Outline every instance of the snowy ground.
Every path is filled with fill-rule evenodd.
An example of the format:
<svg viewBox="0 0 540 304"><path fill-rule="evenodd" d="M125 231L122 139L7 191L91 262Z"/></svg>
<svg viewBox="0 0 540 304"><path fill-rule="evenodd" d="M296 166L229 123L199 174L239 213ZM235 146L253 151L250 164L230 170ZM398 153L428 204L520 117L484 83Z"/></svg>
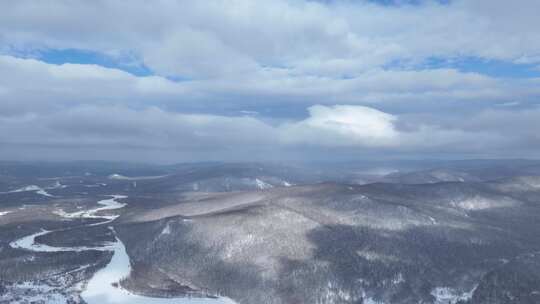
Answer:
<svg viewBox="0 0 540 304"><path fill-rule="evenodd" d="M165 304L229 304L234 302L227 298L153 298L134 294L120 287L119 282L130 274L131 270L130 260L123 243L116 237L116 242L94 247L55 247L38 243L35 238L55 231L42 230L9 243L11 247L36 252L52 252L98 250L104 251L109 250L114 252L113 257L106 267L96 272L83 289L79 296L88 304L114 304L118 303ZM24 282L10 286L8 291L0 299L12 303L78 303L79 299L76 292L69 292L42 282ZM104 221L89 226L108 224L116 219L118 215L99 215L101 211L113 210L122 208L127 205L116 201L126 196L116 195L109 199L102 200L97 203L102 207L71 213L60 211L56 213L66 218L84 218L101 219Z"/></svg>
<svg viewBox="0 0 540 304"><path fill-rule="evenodd" d="M431 293L436 299L435 304L454 304L461 300L467 300L471 299L474 291L474 289L468 292L462 293L454 289L447 287L438 287L433 289Z"/></svg>

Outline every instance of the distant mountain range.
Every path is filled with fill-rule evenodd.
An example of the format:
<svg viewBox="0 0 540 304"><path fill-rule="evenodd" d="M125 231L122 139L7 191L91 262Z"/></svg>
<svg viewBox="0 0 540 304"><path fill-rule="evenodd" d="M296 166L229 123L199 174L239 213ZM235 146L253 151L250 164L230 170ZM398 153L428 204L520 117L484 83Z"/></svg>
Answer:
<svg viewBox="0 0 540 304"><path fill-rule="evenodd" d="M102 213L120 215L110 224L124 245L132 267L131 274L118 285L134 293L150 297L223 296L238 303L386 303L486 304L519 303L540 303L540 160L484 160L480 161L399 162L312 164L212 163L164 165L148 165L96 162L51 163L0 162L0 287L0 301L50 299L59 293L71 301L79 301L84 285L112 257L108 251L36 253L10 247L10 242L43 229L54 232L36 240L50 246L93 246L115 240L110 230L91 225L98 219L73 217L95 207L96 202L111 194L125 195L123 208ZM53 273L70 279L57 280Z"/></svg>

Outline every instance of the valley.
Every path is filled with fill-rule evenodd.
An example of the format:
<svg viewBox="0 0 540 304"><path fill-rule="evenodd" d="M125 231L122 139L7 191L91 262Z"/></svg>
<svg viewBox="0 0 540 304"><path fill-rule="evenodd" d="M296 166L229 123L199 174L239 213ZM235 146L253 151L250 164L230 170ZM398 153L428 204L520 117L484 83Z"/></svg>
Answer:
<svg viewBox="0 0 540 304"><path fill-rule="evenodd" d="M243 164L224 165L177 168L124 171L121 178L108 171L98 175L85 167L81 175L47 172L53 178L4 174L0 208L0 303L293 303L453 303L538 303L540 281L540 178L532 172L533 164L528 164L526 173L489 164L480 169L438 167L436 177L449 180L417 179L432 174L433 170L414 170L394 181L397 175L373 177L367 183L355 183L357 170L312 174L311 169ZM483 178L483 170L499 172L490 179ZM323 177L340 176L325 181Z"/></svg>

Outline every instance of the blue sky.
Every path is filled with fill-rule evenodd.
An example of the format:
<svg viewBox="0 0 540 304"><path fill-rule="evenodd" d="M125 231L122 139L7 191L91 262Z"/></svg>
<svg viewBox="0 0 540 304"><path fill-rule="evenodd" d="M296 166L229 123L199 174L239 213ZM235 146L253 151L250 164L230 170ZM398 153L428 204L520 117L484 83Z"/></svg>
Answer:
<svg viewBox="0 0 540 304"><path fill-rule="evenodd" d="M116 2L54 1L46 3L24 0L0 4L0 129L0 143L11 148L0 152L0 158L70 158L76 148L78 157L114 159L127 154L133 160L155 157L168 161L297 158L318 159L327 157L329 150L336 158L389 156L458 158L467 157L534 157L540 144L536 129L540 120L540 26L536 13L540 8L540 2L528 0L516 8L506 1L305 1L299 0L253 1L164 2L151 5L144 1ZM33 154L37 147L47 152Z"/></svg>
<svg viewBox="0 0 540 304"><path fill-rule="evenodd" d="M533 64L515 63L510 61L506 61L494 59L488 59L464 56L463 57L451 58L428 58L424 64L420 65L421 68L431 69L444 68L449 68L456 69L462 72L469 73L476 73L497 78L535 78L540 77L540 70L537 64L531 63Z"/></svg>
<svg viewBox="0 0 540 304"><path fill-rule="evenodd" d="M107 55L102 53L91 50L75 49L45 49L41 50L35 50L32 55L37 59L46 63L57 64L71 63L76 64L93 64L109 68L122 70L137 76L148 76L153 74L151 70L142 63L136 63L131 60L127 62L125 59Z"/></svg>
<svg viewBox="0 0 540 304"><path fill-rule="evenodd" d="M535 63L517 63L495 59L488 59L476 57L464 56L446 58L442 57L433 57L425 59L422 63L411 66L406 64L398 63L391 63L384 67L388 69L409 69L418 70L448 68L449 69L455 69L467 73L476 73L497 78L536 78L540 77L540 67ZM131 58L120 58L91 50L77 49L38 49L29 54L20 53L15 55L22 58L35 58L47 63L54 64L63 64L67 63L80 64L92 64L114 69L118 69L127 72L136 76L147 76L156 75L152 70L141 62L136 62ZM180 76L168 78L178 81L187 80Z"/></svg>

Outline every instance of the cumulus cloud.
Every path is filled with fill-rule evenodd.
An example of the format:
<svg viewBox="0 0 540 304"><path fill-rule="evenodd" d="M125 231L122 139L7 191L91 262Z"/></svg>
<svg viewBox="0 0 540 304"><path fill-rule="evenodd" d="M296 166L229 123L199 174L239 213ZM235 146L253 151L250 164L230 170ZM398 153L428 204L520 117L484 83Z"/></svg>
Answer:
<svg viewBox="0 0 540 304"><path fill-rule="evenodd" d="M540 33L536 13L540 8L538 1L522 1L518 6L507 1L457 0L444 5L436 1L421 1L419 5L379 5L371 1L303 1L299 0L253 1L129 1L58 1L46 2L22 0L0 3L0 145L0 157L12 158L25 153L31 158L33 151L54 151L62 158L79 148L80 157L113 158L135 150L142 151L135 159L167 153L168 160L239 159L255 156L261 157L302 150L308 158L317 151L363 151L415 155L436 154L492 156L529 156L540 146L535 130L540 117L537 105L540 96L540 78L489 75L473 67L467 71L453 66L429 66L433 58L449 61L474 58L480 61L534 66L540 64ZM50 64L42 55L46 50L67 50L95 52L119 64L116 69L95 64ZM137 76L122 70L122 65L145 66L150 72L150 76Z"/></svg>
<svg viewBox="0 0 540 304"><path fill-rule="evenodd" d="M250 1L169 1L151 5L144 1L131 1L127 3L112 1L85 2L79 1L45 3L24 0L4 3L0 16L0 36L4 45L17 49L32 47L57 48L80 48L112 53L127 51L134 52L157 73L201 77L215 77L224 73L239 73L266 66L285 66L302 74L315 75L357 75L367 70L397 60L415 60L435 56L475 56L492 59L537 62L540 46L536 12L540 9L538 2L533 0L521 1L518 6L506 1L460 0L444 5L429 1L419 6L382 6L366 1L334 1L326 3L311 1L283 0L254 3Z"/></svg>
<svg viewBox="0 0 540 304"><path fill-rule="evenodd" d="M7 148L2 151L4 158L15 150L44 149L62 158L66 157L66 151L86 150L69 158L90 158L97 150L108 155L114 150L122 155L121 159L140 159L140 151L156 160L172 161L179 155L188 160L221 159L237 160L258 157L265 160L272 151L277 150L286 155L299 151L316 151L321 148L346 148L350 151L385 151L400 152L406 155L422 153L471 153L486 154L486 149L493 152L491 156L496 156L499 148L508 149L510 141L518 150L534 151L540 147L540 140L532 131L527 133L519 132L508 137L514 120L524 119L528 121L540 119L540 112L530 113L516 113L503 117L510 112L484 113L473 117L476 123L465 126L454 120L454 125L442 126L417 122L415 130L401 130L398 125L401 117L363 106L313 106L308 109L309 115L305 119L273 125L249 116L225 116L201 114L188 114L170 113L154 107L136 110L120 106L115 107L82 105L60 111L27 114L20 116L0 118L0 143ZM497 116L508 129L508 134L500 134L499 127L491 124ZM518 125L517 130L523 127Z"/></svg>
<svg viewBox="0 0 540 304"><path fill-rule="evenodd" d="M0 141L11 144L86 145L125 145L129 147L136 146L156 149L165 148L180 149L185 148L192 149L234 146L289 144L293 145L305 143L320 145L379 146L388 144L396 135L391 122L395 119L390 115L370 108L358 106L338 106L332 107L314 106L309 109L311 116L301 121L273 126L252 117L244 116L231 117L214 115L169 113L157 108L134 110L123 107L87 106L78 106L62 111L20 116L1 119L0 125L5 132L1 133Z"/></svg>
<svg viewBox="0 0 540 304"><path fill-rule="evenodd" d="M338 105L330 107L320 105L316 105L308 108L309 117L301 121L282 126L282 130L285 141L291 143L307 143L315 145L375 147L394 146L398 145L399 135L395 128L394 123L397 118L390 114L379 111L375 109L363 106Z"/></svg>

